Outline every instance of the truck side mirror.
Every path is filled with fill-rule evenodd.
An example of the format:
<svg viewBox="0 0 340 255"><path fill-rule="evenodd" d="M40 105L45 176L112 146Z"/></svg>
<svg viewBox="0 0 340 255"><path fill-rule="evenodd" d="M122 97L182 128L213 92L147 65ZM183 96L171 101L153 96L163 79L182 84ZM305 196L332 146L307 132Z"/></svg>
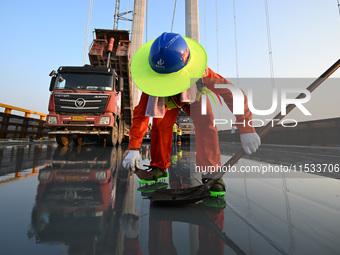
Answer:
<svg viewBox="0 0 340 255"><path fill-rule="evenodd" d="M119 91L122 92L123 92L124 88L124 79L121 77L119 77Z"/></svg>
<svg viewBox="0 0 340 255"><path fill-rule="evenodd" d="M57 77L55 76L54 75L51 79L50 86L49 87L49 91L52 92L53 91L56 80Z"/></svg>

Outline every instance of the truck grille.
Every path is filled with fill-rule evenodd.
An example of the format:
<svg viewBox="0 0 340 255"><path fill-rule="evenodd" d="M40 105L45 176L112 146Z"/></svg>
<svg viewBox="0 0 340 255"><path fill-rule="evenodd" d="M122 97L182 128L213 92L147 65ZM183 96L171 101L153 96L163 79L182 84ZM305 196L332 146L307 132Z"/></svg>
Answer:
<svg viewBox="0 0 340 255"><path fill-rule="evenodd" d="M43 203L45 206L62 207L97 207L101 205L101 202L99 185L91 182L86 182L82 184L74 183L69 182L68 185L64 183L56 184L58 183L52 183L47 186L42 198Z"/></svg>
<svg viewBox="0 0 340 255"><path fill-rule="evenodd" d="M55 108L57 113L60 114L61 112L66 113L76 113L74 114L91 113L104 112L105 107L108 101L109 95L105 94L93 93L54 93Z"/></svg>

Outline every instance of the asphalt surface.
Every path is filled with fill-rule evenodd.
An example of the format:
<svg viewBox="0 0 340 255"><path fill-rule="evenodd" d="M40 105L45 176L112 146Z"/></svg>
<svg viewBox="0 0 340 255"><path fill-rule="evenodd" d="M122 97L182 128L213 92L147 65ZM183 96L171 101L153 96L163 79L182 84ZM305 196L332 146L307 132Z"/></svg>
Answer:
<svg viewBox="0 0 340 255"><path fill-rule="evenodd" d="M113 148L90 145L75 147L61 148L54 145L30 145L21 146L0 146L0 201L1 205L0 254L220 254L337 254L340 250L338 238L340 234L340 201L339 168L340 148L279 146L263 145L254 155L246 156L235 165L234 172L228 171L223 178L226 185L226 195L222 198L209 198L194 204L178 207L164 207L150 205L149 197L156 188L187 188L201 184L202 173L196 172L194 166L195 154L187 144L173 147L169 177L163 181L153 185L141 185L134 174L122 168L121 163L127 152L126 145ZM220 143L222 164L228 160L239 148L240 144ZM143 144L141 151L143 165L150 164L150 144Z"/></svg>

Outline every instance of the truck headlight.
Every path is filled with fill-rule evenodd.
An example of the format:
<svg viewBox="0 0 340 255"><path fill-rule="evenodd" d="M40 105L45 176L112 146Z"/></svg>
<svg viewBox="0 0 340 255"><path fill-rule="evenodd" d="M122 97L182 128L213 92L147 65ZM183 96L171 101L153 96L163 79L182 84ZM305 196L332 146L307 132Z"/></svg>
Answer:
<svg viewBox="0 0 340 255"><path fill-rule="evenodd" d="M107 125L110 124L110 117L101 117L99 124L103 125Z"/></svg>
<svg viewBox="0 0 340 255"><path fill-rule="evenodd" d="M57 117L55 116L48 116L47 121L48 124L58 124L57 119Z"/></svg>
<svg viewBox="0 0 340 255"><path fill-rule="evenodd" d="M98 171L100 172L96 172L95 175L96 179L98 180L102 180L106 179L107 175L106 172L104 172Z"/></svg>

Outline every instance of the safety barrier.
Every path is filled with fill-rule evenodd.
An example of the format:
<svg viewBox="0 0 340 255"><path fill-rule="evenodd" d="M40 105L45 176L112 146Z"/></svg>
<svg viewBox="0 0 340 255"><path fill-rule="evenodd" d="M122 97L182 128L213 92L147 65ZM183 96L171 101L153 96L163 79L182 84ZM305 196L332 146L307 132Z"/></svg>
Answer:
<svg viewBox="0 0 340 255"><path fill-rule="evenodd" d="M33 111L13 106L0 103L0 108L4 108L4 112L0 112L0 139L17 138L23 139L27 138L31 138L40 139L44 137L48 137L47 133L50 129L46 127L45 119L47 115L46 114ZM25 116L16 115L12 113L12 111L16 111ZM30 115L37 115L39 118L34 118Z"/></svg>
<svg viewBox="0 0 340 255"><path fill-rule="evenodd" d="M11 182L25 177L36 176L38 175L37 167L33 167L35 168L32 168L32 172L30 173L28 173L24 175L23 176L21 170L20 172L16 172L14 173L14 177L12 177L8 179L4 180L0 180L0 184Z"/></svg>
<svg viewBox="0 0 340 255"><path fill-rule="evenodd" d="M54 145L52 144L36 145L38 144L30 144L25 146L0 146L0 185L4 183L14 181L23 178L23 177L36 176L41 168L48 167L51 162L50 160L54 151Z"/></svg>

